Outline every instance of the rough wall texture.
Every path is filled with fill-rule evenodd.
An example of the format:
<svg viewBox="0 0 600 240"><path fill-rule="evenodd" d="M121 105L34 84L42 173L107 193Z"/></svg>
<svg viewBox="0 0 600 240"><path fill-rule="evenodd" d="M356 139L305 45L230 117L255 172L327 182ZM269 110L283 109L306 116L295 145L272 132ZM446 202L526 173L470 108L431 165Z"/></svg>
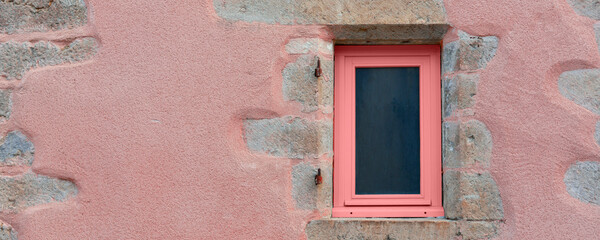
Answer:
<svg viewBox="0 0 600 240"><path fill-rule="evenodd" d="M1 212L3 236L13 238L18 230L19 239L198 239L289 239L350 237L379 239L389 237L443 237L469 239L596 239L600 230L589 227L600 225L600 207L569 193L567 186L588 186L595 171L587 171L575 182L564 180L576 162L599 162L599 147L593 136L599 117L593 110L595 93L576 87L579 76L571 83L574 96L563 95L559 76L566 71L600 69L595 1L550 0L546 1L481 1L461 0L429 1L286 1L184 0L140 5L139 1L85 0L85 16L81 10L83 1L0 1L0 45L23 50L23 58L6 61L21 65L0 77L0 89L11 91L0 106L12 106L0 126L3 135L18 129L35 145L35 160L31 166L2 167L3 179L45 176L77 183L77 195L62 202L45 203L11 213ZM458 157L444 168L446 178L454 176L461 194L454 198L457 220L367 220L350 221L329 219L327 192L331 162L329 154L292 159L286 150L295 144L283 144L290 135L281 134L258 150L251 150L245 139L245 122L250 119L276 125L264 126L274 135L285 126L312 126L331 121L327 76L312 80L299 59L315 59L302 55L320 56L323 65L328 58L318 43L439 43L446 31L444 61L444 132L444 152ZM74 64L42 65L31 59L38 43L59 52L73 41L92 36L98 49L92 57ZM467 220L470 207L481 206L494 210L476 218L499 219L501 202L503 220ZM317 186L310 180L318 167L324 172L324 184ZM285 65L292 64L295 73L284 79ZM291 83L297 94L284 93L284 82ZM281 155L267 153L271 146L279 146ZM318 130L305 137L318 140ZM484 154L471 154L470 149L482 149ZM281 121L296 118L297 123ZM474 156L468 162L461 156Z"/></svg>

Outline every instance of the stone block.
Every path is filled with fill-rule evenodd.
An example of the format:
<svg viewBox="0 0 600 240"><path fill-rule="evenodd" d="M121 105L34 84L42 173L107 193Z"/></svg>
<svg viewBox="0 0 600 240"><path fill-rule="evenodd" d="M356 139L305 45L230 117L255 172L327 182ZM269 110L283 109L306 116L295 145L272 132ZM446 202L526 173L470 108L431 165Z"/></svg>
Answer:
<svg viewBox="0 0 600 240"><path fill-rule="evenodd" d="M17 234L18 234L16 230L10 225L4 222L0 221L0 240L16 240L18 239Z"/></svg>
<svg viewBox="0 0 600 240"><path fill-rule="evenodd" d="M312 121L296 117L291 117L287 117L268 119L249 119L244 121L244 133L247 147L253 151L269 154L274 156L300 159L307 158L317 158L324 154L332 155L333 123L329 120Z"/></svg>
<svg viewBox="0 0 600 240"><path fill-rule="evenodd" d="M459 40L445 44L444 47L442 59L442 70L443 74L460 71L473 71L485 68L495 55L498 45L498 38L494 36L484 36L486 37L473 36L461 31L458 32Z"/></svg>
<svg viewBox="0 0 600 240"><path fill-rule="evenodd" d="M33 143L29 141L25 135L18 131L14 131L9 133L1 140L0 151L0 166L31 166L33 162L34 158L34 148Z"/></svg>
<svg viewBox="0 0 600 240"><path fill-rule="evenodd" d="M460 74L450 77L444 77L443 82L444 95L442 103L443 105L443 111L444 117L448 117L452 115L456 110L462 110L473 107L475 104L475 98L474 98L477 93L477 87L479 80L479 74Z"/></svg>
<svg viewBox="0 0 600 240"><path fill-rule="evenodd" d="M581 70L566 71L559 76L558 83L559 92L565 97L570 100L594 113L600 115L600 69L579 69Z"/></svg>
<svg viewBox="0 0 600 240"><path fill-rule="evenodd" d="M332 196L332 168L323 164L320 166L314 166L306 162L302 162L292 167L292 196L296 204L296 208L306 210L313 210L318 209L331 208ZM320 185L315 184L315 177L319 168L320 168L323 181Z"/></svg>
<svg viewBox="0 0 600 240"><path fill-rule="evenodd" d="M460 126L458 122L444 121L442 125L442 157L443 167L446 168L460 167L463 164L460 164L460 153L459 149L460 137L459 129L460 131Z"/></svg>
<svg viewBox="0 0 600 240"><path fill-rule="evenodd" d="M0 213L4 213L19 212L29 207L54 202L63 202L79 193L76 185L69 181L49 177L35 174L31 172L24 173L26 174L15 176L6 176L0 177Z"/></svg>
<svg viewBox="0 0 600 240"><path fill-rule="evenodd" d="M443 175L443 202L446 218L451 219L482 220L501 220L504 216L502 201L496 183L488 172L478 173L464 172L452 170L446 170Z"/></svg>
<svg viewBox="0 0 600 240"><path fill-rule="evenodd" d="M329 56L333 56L333 42L317 38L294 38L287 43L285 47L286 51L290 54L312 54Z"/></svg>
<svg viewBox="0 0 600 240"><path fill-rule="evenodd" d="M568 0L568 2L577 14L597 20L600 20L600 0Z"/></svg>
<svg viewBox="0 0 600 240"><path fill-rule="evenodd" d="M84 0L13 0L11 1L0 1L0 34L8 34L32 32L44 32L65 29L70 29L87 24L87 8Z"/></svg>
<svg viewBox="0 0 600 240"><path fill-rule="evenodd" d="M440 219L345 219L323 219L310 221L307 225L305 231L308 239L370 239L374 240L379 239L384 240L399 239L456 239L459 233L456 221L451 221Z"/></svg>
<svg viewBox="0 0 600 240"><path fill-rule="evenodd" d="M10 116L12 109L12 97L11 99L12 91L9 89L0 89L0 118L8 119Z"/></svg>
<svg viewBox="0 0 600 240"><path fill-rule="evenodd" d="M261 0L234 0L213 0L213 5L217 14L224 19L235 21L275 23L288 25L295 24L305 24L309 25L316 24L354 25L359 24L446 24L446 15L443 0L425 0L421 1L403 0L377 0L368 2L348 0L311 0L299 1Z"/></svg>
<svg viewBox="0 0 600 240"><path fill-rule="evenodd" d="M443 168L455 168L476 167L489 168L492 154L493 144L491 134L484 123L476 120L468 120L470 121L460 123L460 125L452 122L445 122L443 126L444 135L443 140L443 151L444 155L443 160Z"/></svg>
<svg viewBox="0 0 600 240"><path fill-rule="evenodd" d="M489 167L492 153L493 144L491 134L484 123L476 120L470 120L461 124L460 127L460 147L459 145L461 160L460 167L467 167L477 165L484 167Z"/></svg>
<svg viewBox="0 0 600 240"><path fill-rule="evenodd" d="M326 58L320 58L323 76L317 78L314 73L317 66L318 55L306 54L298 57L296 61L286 65L282 73L283 77L283 96L285 101L297 101L301 103L303 107L302 112L312 112L322 108L326 112L331 112L333 101L333 60Z"/></svg>
<svg viewBox="0 0 600 240"><path fill-rule="evenodd" d="M363 24L358 25L329 25L328 28L333 35L337 44L439 44L449 27L447 24L435 24L421 25L417 24L411 25L391 25Z"/></svg>
<svg viewBox="0 0 600 240"><path fill-rule="evenodd" d="M0 76L5 76L8 80L15 79L21 79L28 70L38 67L49 66L82 61L89 59L95 55L97 51L98 45L97 41L93 38L84 38L73 41L66 47L62 49L50 42L41 41L34 44L28 43L22 43L10 42L0 43Z"/></svg>
<svg viewBox="0 0 600 240"><path fill-rule="evenodd" d="M450 42L448 43L444 43L442 50L441 63L442 61L441 71L443 76L444 76L451 73L455 71L458 58L459 40L457 41Z"/></svg>
<svg viewBox="0 0 600 240"><path fill-rule="evenodd" d="M487 239L493 239L498 235L500 227L500 223L493 221L462 221L459 223L460 233L463 240Z"/></svg>
<svg viewBox="0 0 600 240"><path fill-rule="evenodd" d="M584 202L593 204L600 205L600 162L594 161L580 161L571 165L565 174L563 182L564 181L567 191L571 196Z"/></svg>

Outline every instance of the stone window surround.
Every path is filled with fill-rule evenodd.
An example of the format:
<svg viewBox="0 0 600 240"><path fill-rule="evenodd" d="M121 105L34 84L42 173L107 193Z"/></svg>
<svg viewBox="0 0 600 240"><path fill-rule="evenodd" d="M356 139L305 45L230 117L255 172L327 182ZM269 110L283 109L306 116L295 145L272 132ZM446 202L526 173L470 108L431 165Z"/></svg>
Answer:
<svg viewBox="0 0 600 240"><path fill-rule="evenodd" d="M309 239L354 238L376 238L417 236L414 238L429 238L426 236L460 236L464 239L490 238L496 236L505 218L499 191L489 171L492 149L492 136L485 124L475 119L473 107L476 103L479 73L495 55L498 40L495 36L480 37L454 30L446 37L447 25L436 34L426 33L413 34L417 28L430 33L430 28L403 26L398 27L371 25L374 29L362 27L337 25L329 28L331 38L292 38L285 44L285 50L292 59L282 71L283 79L282 89L284 101L301 103L300 111L314 116L316 120L294 116L244 119L244 139L249 150L277 157L302 160L294 165L291 172L292 196L297 211L317 211L321 217L308 222L305 231ZM433 43L442 45L442 129L443 203L445 218L331 218L332 202L332 152L333 64L333 42L340 44L408 44ZM318 167L322 170L323 184L316 186L313 181ZM315 77L316 59L321 59L322 77ZM431 235L399 235L393 231L421 232ZM429 40L415 37L429 35Z"/></svg>
<svg viewBox="0 0 600 240"><path fill-rule="evenodd" d="M489 37L476 37L460 32L459 40L446 42L443 39L450 26L404 25L400 26L380 25L334 25L328 27L334 38L330 40L333 44L346 45L371 44L375 45L392 44L442 44L442 72L443 124L442 139L444 143L442 157L444 172L443 187L445 218L326 218L310 221L307 226L306 232L308 239L317 239L325 237L367 237L384 238L395 237L404 238L409 235L399 235L396 231L427 232L432 235L414 235L418 237L433 236L446 236L450 238L461 236L465 239L491 238L497 235L504 217L502 205L495 182L487 170L491 156L491 135L484 124L472 118L473 113L470 107L474 106L474 100L460 96L456 96L456 100L451 99L456 95L475 96L478 77L477 71L485 67L495 53L496 43L491 54L484 51L470 50L461 51L461 45L471 46L470 41L489 42ZM490 147L464 147L463 152L452 147L460 148L461 142L466 142L475 138L484 142L490 142ZM472 191L485 195L497 195L489 199L485 199L474 204L464 200ZM491 203L492 206L480 206L481 203ZM472 206L480 207L485 210L480 211ZM437 230L432 230L432 225L438 226ZM456 59L461 57L467 60L461 61ZM469 57L473 63L469 65ZM372 231L373 226L378 230ZM333 75L333 68L329 74ZM454 61L459 63L448 64ZM466 43L461 42L462 38Z"/></svg>

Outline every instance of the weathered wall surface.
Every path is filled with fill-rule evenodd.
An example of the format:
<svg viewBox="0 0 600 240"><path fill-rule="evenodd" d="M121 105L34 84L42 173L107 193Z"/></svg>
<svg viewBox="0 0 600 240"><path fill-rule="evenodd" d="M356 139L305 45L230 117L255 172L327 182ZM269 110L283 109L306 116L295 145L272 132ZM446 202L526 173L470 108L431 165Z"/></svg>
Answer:
<svg viewBox="0 0 600 240"><path fill-rule="evenodd" d="M600 30L598 1L564 0L536 1L470 1L466 0L394 1L378 0L371 4L348 1L250 1L222 0L154 2L91 0L0 1L0 159L0 239L213 239L384 238L543 239L595 239L600 233L600 208L598 201L600 170L600 80ZM444 194L447 219L344 221L331 221L332 138L333 45L335 41L349 43L444 43ZM316 186L312 176L321 168L324 183ZM319 58L324 75L317 77L312 73Z"/></svg>

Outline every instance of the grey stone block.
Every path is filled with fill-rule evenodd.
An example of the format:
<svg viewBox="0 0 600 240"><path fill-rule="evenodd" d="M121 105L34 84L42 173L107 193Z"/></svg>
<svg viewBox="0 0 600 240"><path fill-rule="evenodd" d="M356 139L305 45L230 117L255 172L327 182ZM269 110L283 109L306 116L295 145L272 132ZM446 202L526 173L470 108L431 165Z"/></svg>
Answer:
<svg viewBox="0 0 600 240"><path fill-rule="evenodd" d="M600 20L600 0L567 0L577 14L597 20Z"/></svg>
<svg viewBox="0 0 600 240"><path fill-rule="evenodd" d="M12 109L12 97L11 99L12 91L9 89L0 89L0 117L5 119L9 119Z"/></svg>
<svg viewBox="0 0 600 240"><path fill-rule="evenodd" d="M446 168L460 167L463 164L460 164L460 149L459 151L460 136L459 129L460 131L460 126L458 122L445 121L442 125L442 157L443 167Z"/></svg>
<svg viewBox="0 0 600 240"><path fill-rule="evenodd" d="M87 8L83 0L14 0L12 1L0 1L0 33L4 34L8 34L32 32L42 32L65 29L70 29L87 24Z"/></svg>
<svg viewBox="0 0 600 240"><path fill-rule="evenodd" d="M363 1L343 0L311 0L301 1L259 0L237 1L213 0L213 5L217 14L224 19L236 21L258 22L286 24L328 24L345 25L368 24L446 24L446 14L442 0L425 0L421 1L401 0L379 0L367 3Z"/></svg>
<svg viewBox="0 0 600 240"><path fill-rule="evenodd" d="M443 140L443 151L444 155L443 160L443 168L449 168L480 167L485 168L489 167L492 154L493 144L491 134L484 123L476 120L470 120L459 124L451 122L445 122L443 126L444 135Z"/></svg>
<svg viewBox="0 0 600 240"><path fill-rule="evenodd" d="M563 182L564 181L567 191L571 196L584 202L593 204L600 205L600 162L592 161L583 161L581 162L577 162L571 165L565 174Z"/></svg>
<svg viewBox="0 0 600 240"><path fill-rule="evenodd" d="M441 58L442 64L442 68L441 70L443 75L449 74L455 71L458 58L459 42L461 41L452 41L454 42L445 43L442 50L442 54Z"/></svg>
<svg viewBox="0 0 600 240"><path fill-rule="evenodd" d="M442 59L442 70L443 74L460 71L472 71L486 68L487 65L492 59L495 56L498 45L498 38L494 36L484 36L486 37L473 36L461 31L458 32L459 40L445 44Z"/></svg>
<svg viewBox="0 0 600 240"><path fill-rule="evenodd" d="M66 47L62 49L50 42L38 42L33 45L30 43L20 43L12 42L0 43L0 76L5 76L8 80L15 79L21 79L28 70L38 67L49 66L82 61L89 59L95 55L97 51L98 45L97 41L93 38L84 38L73 41Z"/></svg>
<svg viewBox="0 0 600 240"><path fill-rule="evenodd" d="M4 222L0 221L0 240L16 240L18 239L17 234L18 234L16 230L10 225Z"/></svg>
<svg viewBox="0 0 600 240"><path fill-rule="evenodd" d="M29 172L18 176L9 176L0 177L0 212L3 213L19 212L29 207L54 202L63 202L79 193L76 185L69 181L36 174Z"/></svg>
<svg viewBox="0 0 600 240"><path fill-rule="evenodd" d="M500 229L500 223L495 221L461 221L459 224L460 232L460 236L461 234L463 240L487 239L491 239L495 238L498 234Z"/></svg>
<svg viewBox="0 0 600 240"><path fill-rule="evenodd" d="M395 239L456 239L460 233L456 222L440 219L345 219L325 219L310 221L307 225L305 231L308 239L378 239L384 240Z"/></svg>
<svg viewBox="0 0 600 240"><path fill-rule="evenodd" d="M477 93L477 87L479 80L479 74L459 74L452 77L444 77L442 84L444 91L444 95L442 103L443 109L443 117L448 117L452 115L456 110L462 110L473 107L475 104L475 98L474 98Z"/></svg>
<svg viewBox="0 0 600 240"><path fill-rule="evenodd" d="M429 24L425 25L415 24L404 25L372 24L362 24L358 25L327 25L333 35L337 44L439 44L449 27L447 24Z"/></svg>
<svg viewBox="0 0 600 240"><path fill-rule="evenodd" d="M301 103L303 107L303 112L312 112L321 109L327 111L332 108L333 100L333 60L326 58L320 58L323 76L317 78L314 73L317 66L318 55L306 54L298 57L296 61L286 65L282 73L283 77L283 96L285 101L297 101Z"/></svg>
<svg viewBox="0 0 600 240"><path fill-rule="evenodd" d="M501 220L504 216L502 201L496 183L488 172L478 173L464 172L452 170L444 171L443 178L443 202L446 218L451 219L482 220Z"/></svg>
<svg viewBox="0 0 600 240"><path fill-rule="evenodd" d="M306 162L302 162L292 167L292 196L298 209L311 210L327 208L331 208L332 196L332 170L331 166L322 165L320 166L314 166ZM318 168L320 168L323 181L320 185L315 185L315 178Z"/></svg>
<svg viewBox="0 0 600 240"><path fill-rule="evenodd" d="M566 71L559 76L558 83L559 92L568 99L596 114L600 115L600 69L579 69L581 70Z"/></svg>
<svg viewBox="0 0 600 240"><path fill-rule="evenodd" d="M332 56L333 52L333 42L317 38L294 38L287 43L285 47L286 51L290 54L320 54Z"/></svg>
<svg viewBox="0 0 600 240"><path fill-rule="evenodd" d="M316 158L324 154L332 155L333 129L333 125L330 120L312 121L296 117L290 117L286 117L271 119L249 119L244 121L244 131L246 143L250 150L269 154L274 156L300 159L307 158Z"/></svg>
<svg viewBox="0 0 600 240"><path fill-rule="evenodd" d="M25 135L18 131L14 131L9 133L1 140L0 151L0 166L31 166L33 162L34 158L34 148L33 144L29 141Z"/></svg>

